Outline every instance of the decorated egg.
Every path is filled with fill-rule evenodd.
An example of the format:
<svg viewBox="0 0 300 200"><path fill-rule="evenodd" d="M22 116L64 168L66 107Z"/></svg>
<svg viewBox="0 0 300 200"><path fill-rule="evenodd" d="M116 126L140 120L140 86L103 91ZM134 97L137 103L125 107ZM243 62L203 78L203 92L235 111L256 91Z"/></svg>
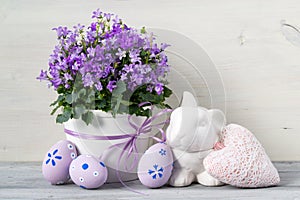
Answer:
<svg viewBox="0 0 300 200"><path fill-rule="evenodd" d="M54 185L57 184L63 184L67 182L70 178L69 175L69 168L71 161L77 157L77 151L75 145L71 142L67 140L61 140L51 147L51 148L47 153L44 159L42 166L42 170L44 178L52 184Z"/></svg>
<svg viewBox="0 0 300 200"><path fill-rule="evenodd" d="M81 155L75 159L71 164L69 170L70 176L73 182L77 185L85 189L94 189L98 188L103 185L106 181L107 180L108 172L106 167L104 163L100 161L96 158L92 156L88 155Z"/></svg>
<svg viewBox="0 0 300 200"><path fill-rule="evenodd" d="M138 177L142 184L150 188L157 188L162 186L166 184L168 181L171 175L173 167L173 157L172 152L169 146L168 146L164 143L157 143L149 148L141 158L138 165Z"/></svg>

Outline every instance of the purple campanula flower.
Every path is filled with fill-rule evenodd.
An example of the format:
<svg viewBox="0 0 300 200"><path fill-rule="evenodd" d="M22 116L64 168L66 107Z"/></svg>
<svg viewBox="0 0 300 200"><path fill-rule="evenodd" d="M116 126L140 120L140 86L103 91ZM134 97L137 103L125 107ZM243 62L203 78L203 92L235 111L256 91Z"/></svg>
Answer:
<svg viewBox="0 0 300 200"><path fill-rule="evenodd" d="M91 57L95 56L96 50L95 48L89 47L88 49L87 47L88 56Z"/></svg>
<svg viewBox="0 0 300 200"><path fill-rule="evenodd" d="M80 24L79 22L76 26L73 26L73 27L75 31L75 32L79 32L83 30L85 26Z"/></svg>
<svg viewBox="0 0 300 200"><path fill-rule="evenodd" d="M104 29L105 27L104 23L103 22L99 23L99 25L100 29Z"/></svg>
<svg viewBox="0 0 300 200"><path fill-rule="evenodd" d="M73 80L72 76L70 74L66 73L65 72L64 77L66 81L71 80Z"/></svg>
<svg viewBox="0 0 300 200"><path fill-rule="evenodd" d="M118 16L119 15L115 15L115 16L112 20L114 24L118 24L122 22L121 21Z"/></svg>
<svg viewBox="0 0 300 200"><path fill-rule="evenodd" d="M97 24L98 23L95 22L91 23L91 24L89 28L92 30L90 31L96 31L97 29Z"/></svg>
<svg viewBox="0 0 300 200"><path fill-rule="evenodd" d="M85 76L83 77L83 81L84 87L92 86L94 82L93 79L92 75L89 73L85 74Z"/></svg>
<svg viewBox="0 0 300 200"><path fill-rule="evenodd" d="M104 13L104 17L108 20L106 21L110 21L110 20L113 15L109 13Z"/></svg>
<svg viewBox="0 0 300 200"><path fill-rule="evenodd" d="M53 77L53 80L52 78L51 82L55 89L57 89L62 83L62 81L60 77Z"/></svg>
<svg viewBox="0 0 300 200"><path fill-rule="evenodd" d="M120 80L125 81L129 78L127 78L127 73L122 73L121 76Z"/></svg>
<svg viewBox="0 0 300 200"><path fill-rule="evenodd" d="M48 80L47 71L45 71L41 70L40 75L36 78L41 81L44 80Z"/></svg>
<svg viewBox="0 0 300 200"><path fill-rule="evenodd" d="M94 43L94 42L96 39L96 35L97 35L96 31L88 31L86 32L87 36L87 42L90 43Z"/></svg>
<svg viewBox="0 0 300 200"><path fill-rule="evenodd" d="M74 62L73 66L72 64L72 69L73 71L77 71L79 68L80 64L78 62Z"/></svg>
<svg viewBox="0 0 300 200"><path fill-rule="evenodd" d="M105 67L105 69L101 72L101 76L102 78L106 78L111 72L113 70L111 66L109 66Z"/></svg>
<svg viewBox="0 0 300 200"><path fill-rule="evenodd" d="M150 92L154 91L153 90L153 86L151 85L147 85L147 89L146 90Z"/></svg>
<svg viewBox="0 0 300 200"><path fill-rule="evenodd" d="M102 84L100 83L102 82L97 82L95 85L96 89L99 91L101 91L103 88Z"/></svg>
<svg viewBox="0 0 300 200"><path fill-rule="evenodd" d="M70 87L70 86L67 82L65 85L66 90L67 89L71 88Z"/></svg>
<svg viewBox="0 0 300 200"><path fill-rule="evenodd" d="M93 11L92 16L92 18L98 18L102 17L102 11L101 13L100 9L95 10L97 11Z"/></svg>
<svg viewBox="0 0 300 200"><path fill-rule="evenodd" d="M59 27L51 29L54 30L58 33L57 34L58 38L65 37L71 32L67 27L63 27L59 26Z"/></svg>
<svg viewBox="0 0 300 200"><path fill-rule="evenodd" d="M140 62L141 58L140 59L139 54L136 50L132 50L129 52L129 56L130 58L132 63Z"/></svg>
<svg viewBox="0 0 300 200"><path fill-rule="evenodd" d="M116 81L112 80L114 81L109 81L108 86L107 84L107 88L111 93L117 86L116 85Z"/></svg>
<svg viewBox="0 0 300 200"><path fill-rule="evenodd" d="M164 50L168 47L172 45L170 45L165 43L161 43L161 49Z"/></svg>
<svg viewBox="0 0 300 200"><path fill-rule="evenodd" d="M131 72L133 72L133 68L135 65L134 64L130 64L130 65L125 64L123 70L128 73Z"/></svg>
<svg viewBox="0 0 300 200"><path fill-rule="evenodd" d="M117 51L116 56L118 56L119 60L123 60L121 59L126 57L126 51L122 50L119 48L118 49L118 53Z"/></svg>
<svg viewBox="0 0 300 200"><path fill-rule="evenodd" d="M163 86L165 86L161 83L157 83L155 86L155 88L154 88L158 95L160 95L161 94L163 90Z"/></svg>

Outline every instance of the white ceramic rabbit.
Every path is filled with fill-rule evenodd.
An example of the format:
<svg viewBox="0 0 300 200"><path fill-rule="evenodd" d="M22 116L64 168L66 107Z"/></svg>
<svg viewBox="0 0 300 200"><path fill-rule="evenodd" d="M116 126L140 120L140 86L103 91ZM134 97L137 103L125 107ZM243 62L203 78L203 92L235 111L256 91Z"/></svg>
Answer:
<svg viewBox="0 0 300 200"><path fill-rule="evenodd" d="M174 163L174 167L172 175L168 183L173 186L187 186L194 182L197 182L206 186L213 186L222 185L222 183L208 174L205 170L203 164L203 160L213 149L214 145L218 140L218 135L225 124L225 117L222 111L215 109L209 110L205 108L198 106L194 96L188 92L184 92L182 98L181 105L172 112L170 120L170 124L166 131L167 137L167 143L171 148L173 152L175 162Z"/></svg>

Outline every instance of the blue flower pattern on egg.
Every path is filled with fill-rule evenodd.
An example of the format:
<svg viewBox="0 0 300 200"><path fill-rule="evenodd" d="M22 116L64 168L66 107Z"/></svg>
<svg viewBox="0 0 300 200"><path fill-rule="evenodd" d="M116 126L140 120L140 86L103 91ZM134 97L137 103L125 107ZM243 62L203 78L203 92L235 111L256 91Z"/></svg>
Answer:
<svg viewBox="0 0 300 200"><path fill-rule="evenodd" d="M46 160L46 164L47 166L50 162L51 161L52 166L56 166L55 158L57 160L61 160L62 158L62 156L56 155L58 153L58 149L56 149L51 153L53 154L49 153L48 154L48 159Z"/></svg>
<svg viewBox="0 0 300 200"><path fill-rule="evenodd" d="M155 165L153 165L154 170L150 169L149 168L148 173L151 177L152 175L152 179L162 178L163 176L163 171L164 171L163 167L159 167L156 163Z"/></svg>
<svg viewBox="0 0 300 200"><path fill-rule="evenodd" d="M166 154L166 150L165 149L161 149L159 152L160 155L165 156Z"/></svg>

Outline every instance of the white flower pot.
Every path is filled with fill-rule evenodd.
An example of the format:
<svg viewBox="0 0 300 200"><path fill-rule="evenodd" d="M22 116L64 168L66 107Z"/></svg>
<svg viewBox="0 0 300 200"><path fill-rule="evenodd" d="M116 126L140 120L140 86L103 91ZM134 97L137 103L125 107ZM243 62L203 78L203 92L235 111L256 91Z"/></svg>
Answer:
<svg viewBox="0 0 300 200"><path fill-rule="evenodd" d="M118 166L118 160L122 150L120 147L114 147L110 148L111 145L123 142L128 140L128 138L124 139L112 140L89 140L83 139L73 136L66 134L67 139L71 141L76 145L78 150L80 154L89 154L98 157L102 156L101 158L108 168L108 183L113 182L119 182L119 179L116 173L117 168L123 181L128 181L137 179L137 165L129 171L125 168L126 163L129 169L134 159L133 153L127 160L127 151L122 158ZM72 119L64 123L64 128L75 132L93 135L111 136L116 135L131 134L135 133L135 131L128 122L128 115L118 115L114 118L108 113L102 111L94 110L93 112L95 116L91 124L87 125L80 119ZM151 142L150 137L139 137L136 143L139 154L139 159L143 153L147 150ZM135 124L140 125L145 119L145 117L139 117L133 116L131 120L135 122Z"/></svg>

